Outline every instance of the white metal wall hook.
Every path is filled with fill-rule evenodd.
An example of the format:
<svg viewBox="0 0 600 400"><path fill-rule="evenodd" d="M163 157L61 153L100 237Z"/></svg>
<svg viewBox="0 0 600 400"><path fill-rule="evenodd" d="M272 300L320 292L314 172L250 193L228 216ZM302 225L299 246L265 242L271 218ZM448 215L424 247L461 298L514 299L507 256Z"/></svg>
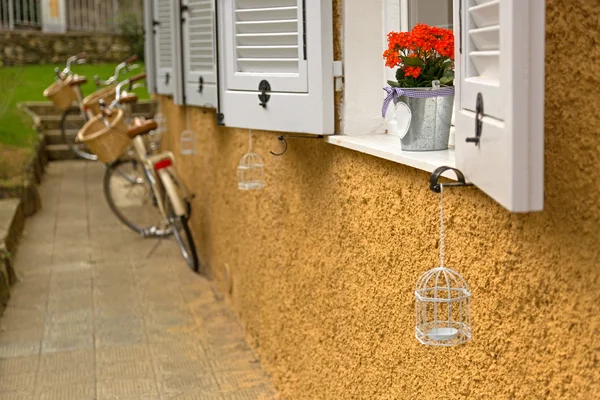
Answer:
<svg viewBox="0 0 600 400"><path fill-rule="evenodd" d="M249 130L249 152L243 156L237 168L238 180L238 190L259 190L265 188L264 171L264 161L262 157L253 151L252 131Z"/></svg>
<svg viewBox="0 0 600 400"><path fill-rule="evenodd" d="M447 347L459 345L471 340L472 336L470 313L470 307L471 293L466 281L458 272L445 266L445 242L443 196L444 184L439 184L440 202L440 266L429 270L418 279L415 290L416 319L415 330L415 335L419 342L426 345Z"/></svg>

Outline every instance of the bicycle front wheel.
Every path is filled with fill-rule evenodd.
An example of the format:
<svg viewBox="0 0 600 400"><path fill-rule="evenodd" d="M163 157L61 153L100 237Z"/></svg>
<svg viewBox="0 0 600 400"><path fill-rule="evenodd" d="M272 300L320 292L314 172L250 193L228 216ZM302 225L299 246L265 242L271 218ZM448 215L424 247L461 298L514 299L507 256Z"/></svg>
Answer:
<svg viewBox="0 0 600 400"><path fill-rule="evenodd" d="M80 107L74 106L64 111L60 123L60 129L63 142L67 144L69 148L77 157L88 160L95 161L98 159L96 155L91 152L84 144L75 142L75 136L74 131L81 129L82 125L76 122L77 117L83 118L83 123L87 122L88 118L86 113L81 111Z"/></svg>
<svg viewBox="0 0 600 400"><path fill-rule="evenodd" d="M150 179L142 163L134 159L123 159L107 166L104 178L104 193L109 206L119 220L135 232L144 235L148 235L153 232L161 232L161 227L165 226L165 221L159 209L158 204L150 184Z"/></svg>
<svg viewBox="0 0 600 400"><path fill-rule="evenodd" d="M181 253L189 267L195 272L199 272L200 265L194 241L188 223L188 218L185 216L180 216L176 215L169 199L167 197L167 208L168 218L171 225L173 234Z"/></svg>

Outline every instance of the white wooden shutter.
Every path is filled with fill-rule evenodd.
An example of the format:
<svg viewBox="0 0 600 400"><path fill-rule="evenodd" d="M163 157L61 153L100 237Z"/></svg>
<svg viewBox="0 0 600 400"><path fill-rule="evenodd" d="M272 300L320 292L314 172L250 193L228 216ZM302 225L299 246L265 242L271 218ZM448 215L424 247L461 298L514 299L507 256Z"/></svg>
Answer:
<svg viewBox="0 0 600 400"><path fill-rule="evenodd" d="M144 0L144 39L145 43L144 50L145 52L144 57L146 77L146 85L149 93L156 93L156 68L155 47L154 34L155 36L154 17L154 0Z"/></svg>
<svg viewBox="0 0 600 400"><path fill-rule="evenodd" d="M468 179L509 210L517 212L537 211L543 209L544 52L545 24L545 0L455 0L455 21L460 21L460 27L456 34L456 153L457 167L463 171ZM483 114L481 134L479 144L467 143L466 138L475 136L476 118L476 100L479 92L483 100Z"/></svg>
<svg viewBox="0 0 600 400"><path fill-rule="evenodd" d="M174 46L176 33L173 25L174 11L174 0L154 0L155 36L155 45L157 92L158 94L173 95L175 86L174 71L175 50Z"/></svg>
<svg viewBox="0 0 600 400"><path fill-rule="evenodd" d="M300 0L225 0L219 3L220 25L220 64L223 83L221 88L222 98L222 110L225 125L238 127L319 134L334 134L332 1ZM259 104L259 84L264 80L270 85L269 98L264 107Z"/></svg>
<svg viewBox="0 0 600 400"><path fill-rule="evenodd" d="M187 11L184 12L183 31L184 77L184 85L186 104L191 105L217 107L217 98L218 94L217 83L215 18L215 0L186 0Z"/></svg>

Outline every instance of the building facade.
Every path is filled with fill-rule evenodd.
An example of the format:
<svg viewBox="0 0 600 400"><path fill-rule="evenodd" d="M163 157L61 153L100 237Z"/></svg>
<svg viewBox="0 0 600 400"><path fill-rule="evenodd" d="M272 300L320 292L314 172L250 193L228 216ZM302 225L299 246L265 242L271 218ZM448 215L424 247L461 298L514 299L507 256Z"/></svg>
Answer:
<svg viewBox="0 0 600 400"><path fill-rule="evenodd" d="M191 223L205 273L213 277L246 328L247 336L286 399L594 399L600 390L600 192L598 162L600 158L600 102L591 89L600 78L600 67L593 61L600 56L600 4L594 0L552 0L546 2L543 178L543 212L513 213L478 186L445 190L447 265L462 272L472 290L473 341L456 348L436 348L420 345L414 336L414 285L421 273L438 265L439 225L439 196L429 191L429 167L418 167L336 145L333 139L288 139L289 150L281 157L268 154L283 150L277 136L287 133L285 129L264 130L251 126L237 128L219 125L218 110L210 107L184 106L176 93L156 95L168 126L163 145L177 156L178 170L195 194ZM381 110L365 110L348 99L352 90L382 100L382 95L369 87L358 87L350 81L352 74L365 75L365 70L352 71L349 35L369 41L365 28L371 15L363 9L364 26L349 24L351 6L360 7L360 1L334 0L332 10L333 60L344 60L344 77L331 82L333 132L348 132L363 120L363 131L385 132L384 120L373 117ZM248 150L248 127L253 128L253 148L265 159L266 188L258 191L239 191L236 170L240 159ZM376 32L381 45L361 54L373 67L373 84L381 91L383 34ZM180 132L194 130L199 151L193 157L180 155ZM185 86L186 76L172 69L169 81ZM159 54L153 80L161 81ZM368 7L391 7L386 1L376 1ZM241 107L240 114L257 112ZM375 24L382 19L378 9ZM291 126L288 135L299 131Z"/></svg>

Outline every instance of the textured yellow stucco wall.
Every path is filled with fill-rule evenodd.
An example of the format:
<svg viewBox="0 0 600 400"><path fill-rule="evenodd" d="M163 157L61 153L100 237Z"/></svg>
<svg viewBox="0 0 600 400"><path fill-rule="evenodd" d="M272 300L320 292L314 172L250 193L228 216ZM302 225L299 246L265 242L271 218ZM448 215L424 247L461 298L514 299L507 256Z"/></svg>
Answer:
<svg viewBox="0 0 600 400"><path fill-rule="evenodd" d="M474 187L447 190L447 264L461 272L472 287L473 342L456 348L432 348L419 345L414 336L414 283L422 273L438 264L438 197L428 190L427 173L314 140L293 140L285 157L270 157L269 150L280 150L276 133L255 132L255 150L265 158L266 189L254 193L237 190L236 166L248 147L246 130L216 128L214 114L190 107L191 125L198 134L199 155L179 158L179 169L196 194L192 225L205 267L228 296L284 399L600 399L600 113L600 97L595 93L600 81L600 3L596 0L547 0L546 152L545 212L525 215L510 214ZM170 119L165 145L178 153L178 135L184 128L184 110L162 97L161 106Z"/></svg>

